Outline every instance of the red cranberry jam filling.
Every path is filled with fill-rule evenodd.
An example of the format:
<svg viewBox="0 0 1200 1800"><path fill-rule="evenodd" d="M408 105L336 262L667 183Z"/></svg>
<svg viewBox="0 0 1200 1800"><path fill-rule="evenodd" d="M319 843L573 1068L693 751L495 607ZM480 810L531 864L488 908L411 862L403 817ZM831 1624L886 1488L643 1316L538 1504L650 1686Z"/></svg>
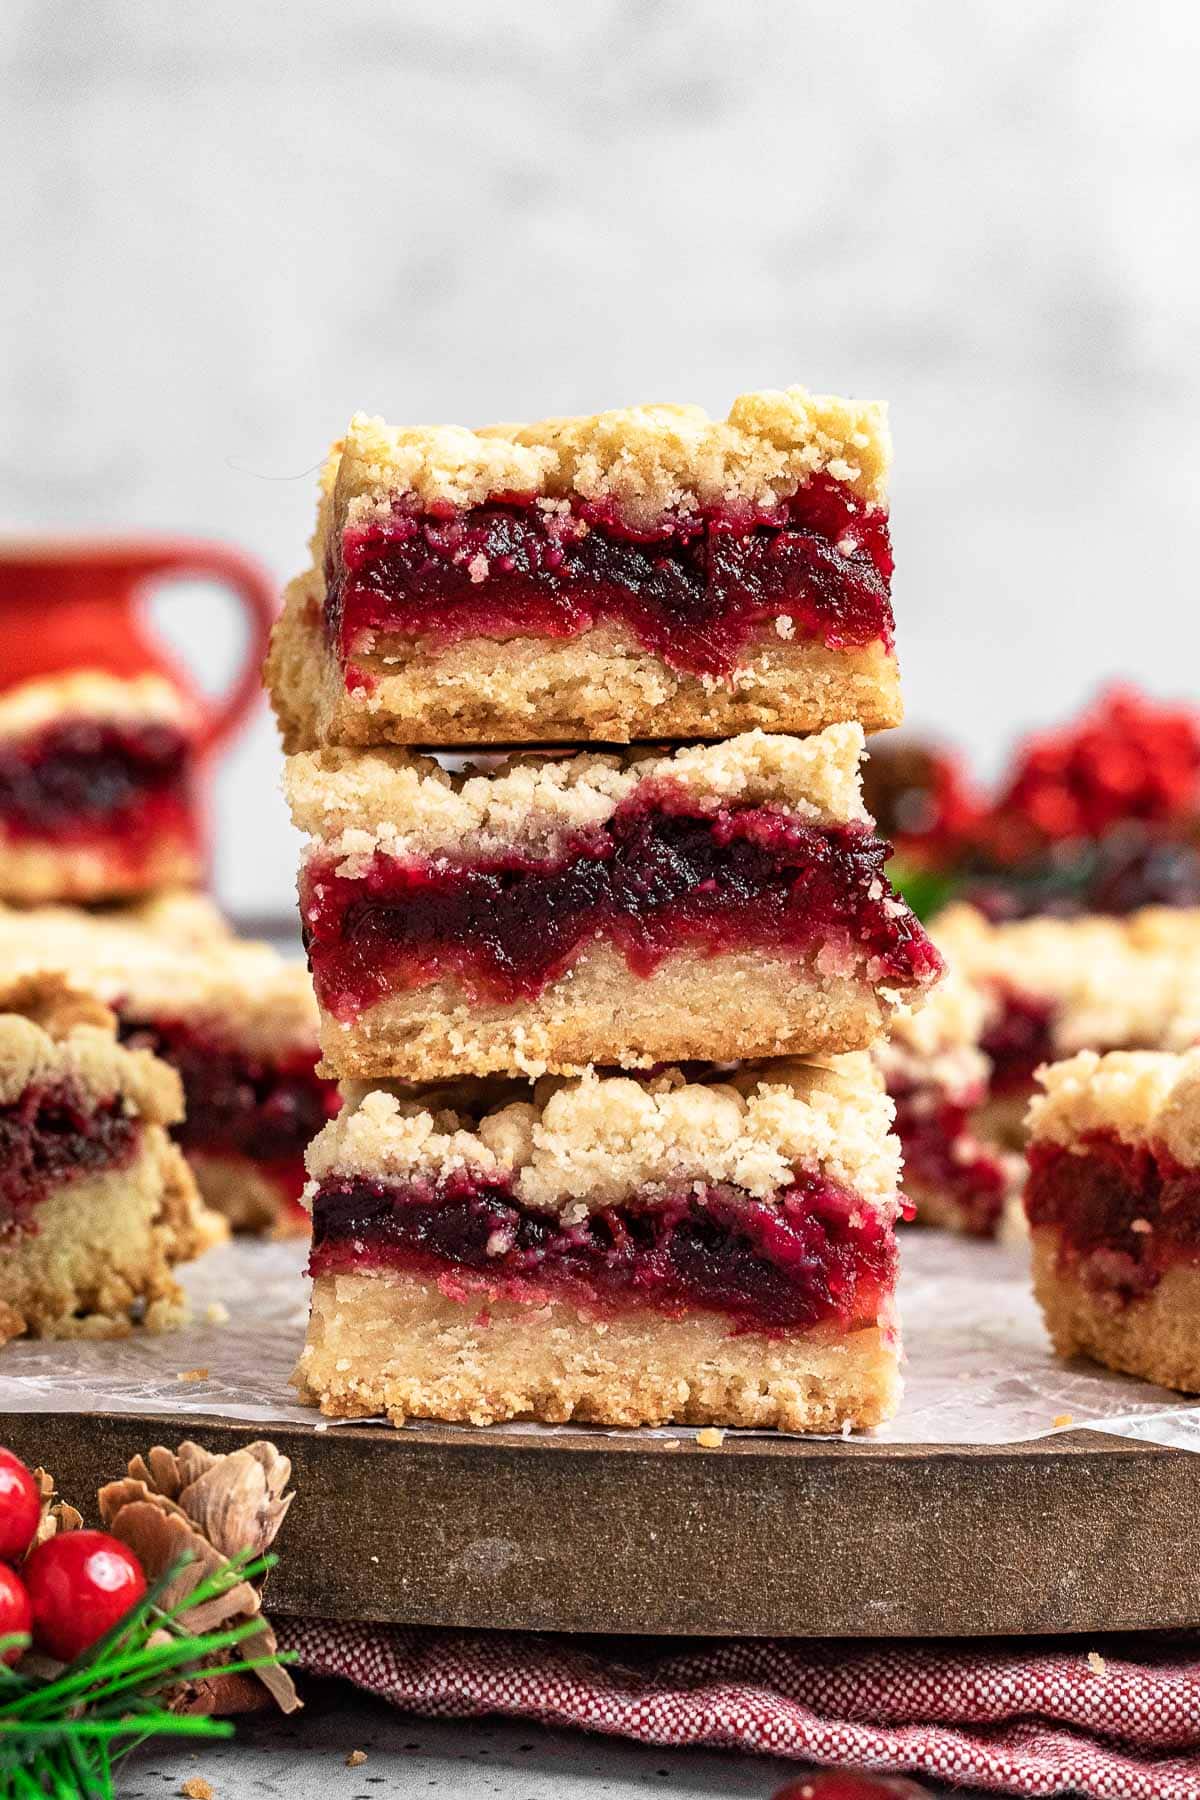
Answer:
<svg viewBox="0 0 1200 1800"><path fill-rule="evenodd" d="M644 782L603 827L572 840L556 860L535 860L516 851L480 862L402 861L377 853L360 876L341 875L333 858L311 861L302 879L302 911L314 980L325 1007L339 1018L352 1018L390 991L423 986L448 973L479 997L510 1003L534 997L566 970L589 941L604 937L619 947L631 972L647 978L673 949L687 948L704 955L751 947L802 957L820 947L825 963L900 986L926 983L940 972L942 960L910 910L894 896L882 872L891 849L862 826L817 826L768 808L727 809L703 814L675 784Z"/></svg>
<svg viewBox="0 0 1200 1800"><path fill-rule="evenodd" d="M10 836L47 838L78 842L94 834L121 829L124 849L136 849L127 834L149 847L163 831L191 830L189 801L190 745L186 734L168 724L111 720L73 720L50 726L32 737L0 741L0 824Z"/></svg>
<svg viewBox="0 0 1200 1800"><path fill-rule="evenodd" d="M952 1201L964 1229L979 1236L993 1236L1000 1218L1007 1184L1003 1164L971 1135L970 1114L982 1096L977 1091L951 1096L915 1084L908 1086L889 1085L889 1092L896 1106L895 1129L903 1150L905 1176Z"/></svg>
<svg viewBox="0 0 1200 1800"><path fill-rule="evenodd" d="M641 1203L636 1198L568 1225L556 1214L522 1206L507 1183L467 1170L436 1180L403 1184L355 1178L323 1182L313 1204L313 1275L383 1267L425 1274L453 1298L537 1302L556 1297L603 1311L649 1305L674 1316L696 1308L724 1313L742 1329L781 1333L829 1323L842 1329L873 1322L896 1277L894 1232L852 1193L816 1176L802 1175L770 1205L739 1190L715 1185Z"/></svg>
<svg viewBox="0 0 1200 1800"><path fill-rule="evenodd" d="M172 1132L184 1150L245 1157L279 1180L290 1197L297 1198L305 1185L304 1149L338 1109L337 1087L315 1075L316 1050L297 1052L277 1061L232 1050L187 1023L160 1019L151 1024L124 1019L120 1037L135 1047L150 1049L177 1069L183 1083L187 1116Z"/></svg>
<svg viewBox="0 0 1200 1800"><path fill-rule="evenodd" d="M1052 1002L1007 989L1000 994L1001 1005L996 1017L988 1023L980 1039L980 1047L992 1062L990 1093L997 1095L1016 1094L1032 1088L1037 1067L1056 1058L1052 1032L1055 1008Z"/></svg>
<svg viewBox="0 0 1200 1800"><path fill-rule="evenodd" d="M797 633L835 649L893 642L893 619L889 595L892 561L886 508L867 505L833 478L817 476L791 499L765 511L733 507L668 517L646 534L632 531L609 503L531 501L510 497L466 510L416 512L397 502L388 518L346 530L332 549L326 572L326 624L342 662L371 653L380 634L429 639L439 646L478 636L572 638L604 622L625 627L642 647L680 672L721 677L732 674L749 640L784 615Z"/></svg>
<svg viewBox="0 0 1200 1800"><path fill-rule="evenodd" d="M27 1088L17 1102L0 1107L0 1232L34 1228L33 1212L50 1191L68 1182L125 1166L132 1160L139 1141L141 1122L127 1113L120 1095L99 1104L65 1084Z"/></svg>
<svg viewBox="0 0 1200 1800"><path fill-rule="evenodd" d="M1121 1304L1149 1293L1174 1263L1200 1261L1200 1170L1179 1165L1161 1146L1129 1143L1101 1131L1084 1138L1085 1155L1058 1146L1035 1143L1030 1150L1025 1206L1032 1228L1051 1226L1057 1234L1059 1270L1078 1275L1090 1288Z"/></svg>

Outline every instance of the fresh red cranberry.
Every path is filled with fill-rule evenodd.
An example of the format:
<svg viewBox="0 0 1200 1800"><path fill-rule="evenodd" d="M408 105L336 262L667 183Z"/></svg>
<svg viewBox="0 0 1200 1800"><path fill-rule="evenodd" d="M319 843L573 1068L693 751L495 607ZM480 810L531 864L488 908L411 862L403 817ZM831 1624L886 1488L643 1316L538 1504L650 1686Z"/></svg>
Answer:
<svg viewBox="0 0 1200 1800"><path fill-rule="evenodd" d="M9 1450L0 1448L0 1561L17 1561L28 1549L41 1518L42 1498L38 1485L28 1467Z"/></svg>
<svg viewBox="0 0 1200 1800"><path fill-rule="evenodd" d="M981 801L972 788L963 760L942 747L902 737L892 741L886 736L872 740L863 775L863 799L881 837L891 841L901 855L918 860L922 866L952 864L965 851L981 812Z"/></svg>
<svg viewBox="0 0 1200 1800"><path fill-rule="evenodd" d="M29 1637L32 1631L32 1610L30 1597L25 1584L17 1573L5 1564L0 1564L0 1639L16 1635ZM24 1653L24 1646L14 1646L5 1651L1 1660L11 1667Z"/></svg>
<svg viewBox="0 0 1200 1800"><path fill-rule="evenodd" d="M37 1547L26 1562L24 1572L33 1614L33 1631L36 1647L64 1662L72 1662L128 1614L146 1593L147 1583L138 1559L123 1543L103 1531L83 1530L56 1535Z"/></svg>
<svg viewBox="0 0 1200 1800"><path fill-rule="evenodd" d="M1047 843L1101 837L1114 826L1130 820L1174 827L1192 824L1200 814L1200 713L1191 708L1156 705L1129 687L1116 686L1101 694L1078 721L1057 730L1031 736L1022 745L981 837L984 846L999 863L1015 862Z"/></svg>
<svg viewBox="0 0 1200 1800"><path fill-rule="evenodd" d="M772 1796L772 1800L928 1800L928 1790L907 1778L886 1776L856 1770L829 1770L803 1777L789 1783Z"/></svg>

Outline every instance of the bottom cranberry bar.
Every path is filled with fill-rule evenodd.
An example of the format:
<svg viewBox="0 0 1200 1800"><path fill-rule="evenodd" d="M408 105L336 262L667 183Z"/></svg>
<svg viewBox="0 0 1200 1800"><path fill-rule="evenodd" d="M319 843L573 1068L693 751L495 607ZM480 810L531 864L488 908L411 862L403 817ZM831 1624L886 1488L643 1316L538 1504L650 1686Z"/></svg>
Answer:
<svg viewBox="0 0 1200 1800"><path fill-rule="evenodd" d="M1044 1092L1032 1102L1026 1208L1033 1242L1035 1286L1055 1348L1065 1357L1080 1352L1112 1368L1188 1392L1200 1392L1200 1049L1181 1054L1146 1052L1083 1053L1040 1072Z"/></svg>
<svg viewBox="0 0 1200 1800"><path fill-rule="evenodd" d="M521 1417L627 1426L678 1422L824 1432L874 1425L892 1414L898 1395L898 1340L893 1311L899 1149L888 1130L891 1109L868 1058L850 1056L824 1068L792 1062L752 1065L704 1080L672 1070L641 1078L590 1072L578 1080L463 1084L414 1099L391 1087L350 1090L347 1107L309 1149L313 1293L311 1326L296 1380L302 1391L333 1416L425 1417L479 1424Z"/></svg>
<svg viewBox="0 0 1200 1800"><path fill-rule="evenodd" d="M173 1070L145 1051L128 1051L117 1043L114 1017L92 997L73 992L55 975L8 981L0 992L0 1342L26 1333L47 1337L124 1335L136 1317L159 1327L179 1316L183 1298L172 1269L225 1236L224 1223L204 1208L182 1154L166 1134L183 1110L180 1083Z"/></svg>

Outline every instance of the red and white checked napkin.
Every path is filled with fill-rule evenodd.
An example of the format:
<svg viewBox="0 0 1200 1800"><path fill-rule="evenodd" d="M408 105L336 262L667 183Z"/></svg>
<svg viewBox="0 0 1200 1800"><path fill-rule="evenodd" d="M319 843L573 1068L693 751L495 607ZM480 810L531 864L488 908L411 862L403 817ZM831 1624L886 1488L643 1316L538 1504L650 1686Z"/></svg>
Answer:
<svg viewBox="0 0 1200 1800"><path fill-rule="evenodd" d="M1050 1640L888 1644L741 1640L580 1639L545 1635L412 1629L331 1621L277 1620L280 1645L298 1652L301 1666L314 1674L342 1677L408 1711L429 1716L507 1715L606 1733L661 1746L698 1745L794 1758L813 1764L906 1772L946 1783L1021 1795L1081 1794L1099 1800L1200 1800L1200 1636L1149 1634L1093 1646Z"/></svg>

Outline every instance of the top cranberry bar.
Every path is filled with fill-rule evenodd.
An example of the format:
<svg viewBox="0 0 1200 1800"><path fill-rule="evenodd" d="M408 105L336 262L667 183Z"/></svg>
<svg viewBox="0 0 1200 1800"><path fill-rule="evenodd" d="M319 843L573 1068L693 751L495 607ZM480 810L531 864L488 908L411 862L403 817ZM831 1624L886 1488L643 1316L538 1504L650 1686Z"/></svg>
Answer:
<svg viewBox="0 0 1200 1800"><path fill-rule="evenodd" d="M312 569L291 584L268 662L268 681L289 750L336 744L465 744L722 737L756 727L795 733L853 719L870 729L896 725L902 715L890 603L891 554L886 494L890 444L883 406L812 395L796 387L742 395L722 422L691 406L648 406L524 425L396 428L359 414L326 463Z"/></svg>

